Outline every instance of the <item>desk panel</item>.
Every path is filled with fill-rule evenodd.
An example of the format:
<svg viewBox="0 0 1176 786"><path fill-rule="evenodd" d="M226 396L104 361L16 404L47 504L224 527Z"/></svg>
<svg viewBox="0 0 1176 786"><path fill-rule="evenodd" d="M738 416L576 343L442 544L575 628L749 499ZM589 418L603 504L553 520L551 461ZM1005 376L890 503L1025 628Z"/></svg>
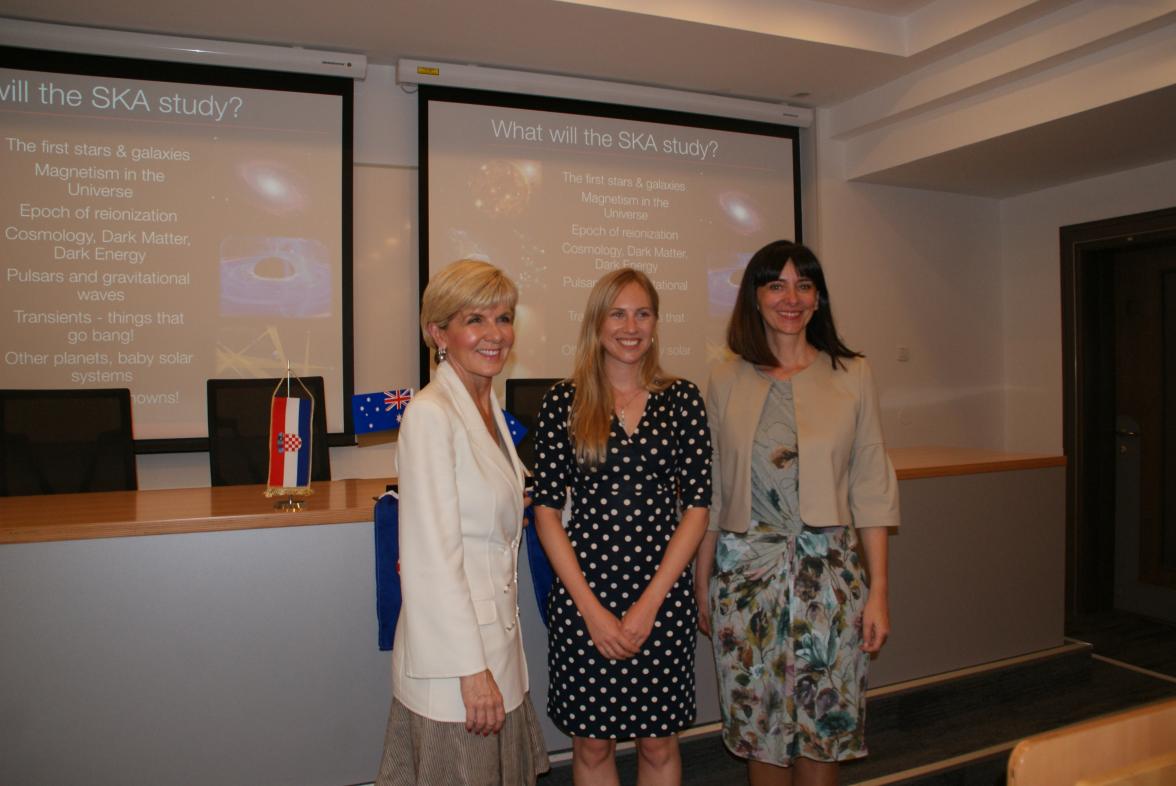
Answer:
<svg viewBox="0 0 1176 786"><path fill-rule="evenodd" d="M0 499L0 783L177 784L338 784L371 782L377 767L390 693L389 653L377 650L373 582L372 498L384 490L385 480L343 480L317 485L303 512L277 513L261 487L227 487ZM1050 457L935 448L893 452L899 472L904 524L890 540L892 639L871 670L871 686L883 686L1061 645L1064 586L1064 460ZM569 743L546 718L546 641L532 593L524 588L519 599L533 695L550 749L564 749ZM708 642L699 639L699 724L719 718ZM531 582L523 559L520 582Z"/></svg>

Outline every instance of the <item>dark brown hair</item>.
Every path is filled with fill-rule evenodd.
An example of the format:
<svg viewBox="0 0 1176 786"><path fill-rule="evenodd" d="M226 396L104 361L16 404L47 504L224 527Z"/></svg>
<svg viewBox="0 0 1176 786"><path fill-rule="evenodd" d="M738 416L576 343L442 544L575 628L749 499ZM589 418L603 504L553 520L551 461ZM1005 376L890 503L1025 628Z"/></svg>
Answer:
<svg viewBox="0 0 1176 786"><path fill-rule="evenodd" d="M780 273L790 260L794 264L799 278L811 280L818 290L819 305L805 328L805 336L808 343L829 355L834 368L842 366L841 359L862 356L844 344L835 327L828 289L820 262L812 251L803 245L782 239L768 244L753 255L744 272L728 327L727 342L731 351L751 363L774 368L778 363L768 344L762 317L757 308L757 292L759 288L779 278Z"/></svg>

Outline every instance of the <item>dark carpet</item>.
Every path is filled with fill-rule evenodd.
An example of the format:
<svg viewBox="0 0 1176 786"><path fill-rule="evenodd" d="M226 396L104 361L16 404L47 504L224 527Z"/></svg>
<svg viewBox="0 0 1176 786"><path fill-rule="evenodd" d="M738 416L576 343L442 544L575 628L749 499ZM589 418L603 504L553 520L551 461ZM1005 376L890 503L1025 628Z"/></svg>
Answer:
<svg viewBox="0 0 1176 786"><path fill-rule="evenodd" d="M1071 621L1066 628L1066 636L1091 644L1096 654L1176 678L1176 625L1123 611L1108 611L1084 616Z"/></svg>
<svg viewBox="0 0 1176 786"><path fill-rule="evenodd" d="M1092 658L1090 648L871 699L866 733L871 756L842 766L842 782L848 785L881 778L997 746L1010 745L1020 738L1081 720L1176 695L1176 682L1160 679ZM715 734L685 740L682 745L684 786L729 786L746 782L743 762L727 753ZM1008 750L955 767L895 782L910 786L1003 786ZM570 766L564 763L539 780L539 786L572 785ZM636 763L632 751L619 756L621 783L627 786L636 782Z"/></svg>

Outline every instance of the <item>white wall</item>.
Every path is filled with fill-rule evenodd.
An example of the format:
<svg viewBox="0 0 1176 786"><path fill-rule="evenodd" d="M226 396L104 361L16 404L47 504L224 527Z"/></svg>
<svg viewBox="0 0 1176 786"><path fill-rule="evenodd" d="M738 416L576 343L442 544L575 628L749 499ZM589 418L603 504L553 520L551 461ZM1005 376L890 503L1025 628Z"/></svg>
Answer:
<svg viewBox="0 0 1176 786"><path fill-rule="evenodd" d="M1004 327L1006 399L1005 444L1010 451L1062 452L1062 383L1059 227L1176 206L1176 160L1047 189L1002 201L1000 208L1002 235L1000 276L1004 283Z"/></svg>
<svg viewBox="0 0 1176 786"><path fill-rule="evenodd" d="M843 145L822 133L828 114L817 113L816 230L810 241L826 268L838 328L851 348L866 353L875 371L883 409L885 433L889 446L940 445L1003 448L1004 393L1003 388L1004 348L999 257L999 203L993 199L849 182L842 177ZM908 348L910 361L898 362L898 347Z"/></svg>

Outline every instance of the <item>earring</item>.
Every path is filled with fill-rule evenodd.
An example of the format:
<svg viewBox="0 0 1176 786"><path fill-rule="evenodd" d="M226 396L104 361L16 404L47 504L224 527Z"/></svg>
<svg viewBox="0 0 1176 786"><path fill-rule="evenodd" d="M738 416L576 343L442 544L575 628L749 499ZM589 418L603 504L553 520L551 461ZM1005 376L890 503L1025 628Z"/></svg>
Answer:
<svg viewBox="0 0 1176 786"><path fill-rule="evenodd" d="M438 347L436 355L438 363L445 361L447 357L447 349L444 347Z"/></svg>

